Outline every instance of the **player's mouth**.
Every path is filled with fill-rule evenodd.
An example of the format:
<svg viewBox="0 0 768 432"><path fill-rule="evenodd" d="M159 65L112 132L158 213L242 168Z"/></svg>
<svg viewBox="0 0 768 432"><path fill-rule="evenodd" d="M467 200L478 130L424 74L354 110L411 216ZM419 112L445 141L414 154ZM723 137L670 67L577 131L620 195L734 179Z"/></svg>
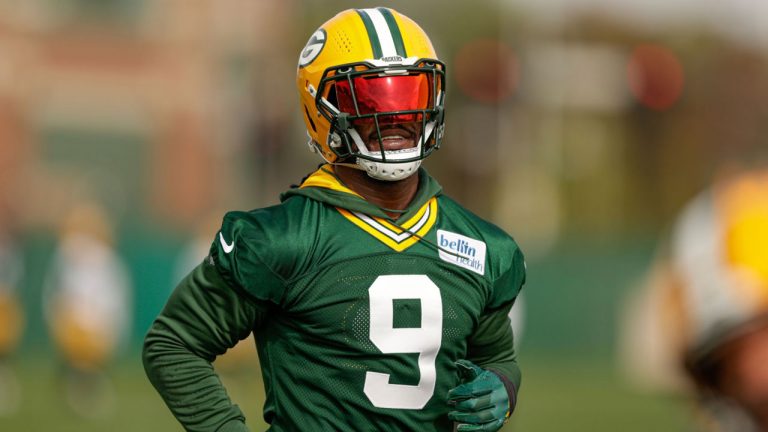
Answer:
<svg viewBox="0 0 768 432"><path fill-rule="evenodd" d="M416 133L413 127L409 125L399 125L385 125L380 128L381 136L381 143L386 151L392 151L413 148L416 146ZM368 146L371 151L379 151L380 149L378 133L374 130L368 135Z"/></svg>

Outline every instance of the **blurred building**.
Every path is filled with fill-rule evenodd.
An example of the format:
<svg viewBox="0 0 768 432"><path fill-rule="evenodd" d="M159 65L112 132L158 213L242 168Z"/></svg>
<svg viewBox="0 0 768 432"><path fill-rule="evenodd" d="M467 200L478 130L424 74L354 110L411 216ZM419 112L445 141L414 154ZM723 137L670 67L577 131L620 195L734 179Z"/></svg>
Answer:
<svg viewBox="0 0 768 432"><path fill-rule="evenodd" d="M286 114L286 80L265 83L255 71L292 70L292 60L275 54L294 44L295 36L285 24L293 2L255 2L238 0L185 2L144 0L138 1L33 0L4 2L0 6L0 169L4 181L0 182L0 201L22 213L26 227L52 226L58 215L51 208L66 208L73 200L87 198L101 201L121 221L133 219L172 221L177 228L192 224L213 205L230 202L247 187L250 193L262 186L254 183L239 166L232 166L236 153L257 155L261 151L253 136L262 124L278 123Z"/></svg>
<svg viewBox="0 0 768 432"><path fill-rule="evenodd" d="M62 208L79 196L103 202L118 219L160 222L188 230L212 207L256 206L275 201L275 194L316 162L301 147L304 140L296 113L293 77L296 53L311 29L333 10L353 6L347 2L308 2L135 0L6 1L0 7L0 139L0 200L23 214L27 226L51 226L51 207ZM719 37L710 26L667 26L657 31L615 15L590 14L588 7L554 26L531 23L513 3L478 2L469 9L456 2L436 11L432 6L393 2L424 23L449 67L449 120L445 148L429 166L443 176L447 189L480 213L540 233L529 240L550 243L570 231L621 232L651 229L670 217L688 195L706 183L716 161L762 147L768 95L766 58L754 47Z"/></svg>

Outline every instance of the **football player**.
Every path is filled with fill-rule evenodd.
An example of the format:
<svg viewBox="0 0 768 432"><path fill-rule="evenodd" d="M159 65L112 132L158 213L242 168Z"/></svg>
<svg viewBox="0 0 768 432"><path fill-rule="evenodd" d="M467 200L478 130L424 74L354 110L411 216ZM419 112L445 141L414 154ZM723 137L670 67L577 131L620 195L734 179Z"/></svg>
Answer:
<svg viewBox="0 0 768 432"><path fill-rule="evenodd" d="M66 401L75 413L85 418L103 418L111 416L117 407L117 396L107 369L127 339L130 326L131 296L130 277L124 262L114 249L112 224L105 210L98 203L80 202L75 205L64 219L57 247L54 253L43 292L44 310L51 338L62 362L61 377Z"/></svg>
<svg viewBox="0 0 768 432"><path fill-rule="evenodd" d="M656 263L644 293L635 300L628 324L631 335L627 337L626 358L630 371L646 384L654 381L659 389L674 389L682 377L690 381L700 403L699 418L705 431L768 431L768 300L768 170L754 170L726 177L693 200L680 215L670 239L667 253Z"/></svg>
<svg viewBox="0 0 768 432"><path fill-rule="evenodd" d="M0 417L9 416L16 413L20 407L21 401L21 383L12 364L12 358L17 351L25 326L25 317L19 294L21 278L24 271L23 259L16 243L11 237L0 219Z"/></svg>
<svg viewBox="0 0 768 432"><path fill-rule="evenodd" d="M226 214L206 260L181 282L146 336L143 355L147 375L183 427L196 431L246 431L243 413L231 402L209 362L254 332L266 390L264 417L271 431L389 430L397 431L494 431L500 429L515 407L520 378L508 313L526 278L523 255L514 240L502 230L472 214L443 193L439 184L419 164L441 145L444 127L445 69L425 32L411 19L389 8L344 10L314 32L299 57L297 79L301 111L310 138L309 146L327 162L284 194L278 206Z"/></svg>

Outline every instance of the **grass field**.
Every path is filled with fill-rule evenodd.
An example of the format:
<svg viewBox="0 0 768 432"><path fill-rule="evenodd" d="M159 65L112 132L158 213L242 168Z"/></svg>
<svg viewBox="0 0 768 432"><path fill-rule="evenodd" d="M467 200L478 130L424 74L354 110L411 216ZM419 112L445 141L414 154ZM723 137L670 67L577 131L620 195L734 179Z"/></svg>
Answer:
<svg viewBox="0 0 768 432"><path fill-rule="evenodd" d="M685 400L636 394L622 386L609 361L572 360L565 361L547 357L527 358L523 355L521 362L524 368L524 383L518 408L513 419L503 431L546 432L579 432L620 431L624 432L671 431L684 431L688 414ZM71 412L58 391L54 363L41 357L18 359L15 365L23 385L23 401L19 412L10 417L0 418L0 432L25 432L74 431L81 432L182 431L144 376L136 354L135 361L126 361L114 367L111 372L117 392L117 408L111 418L84 420ZM246 413L251 430L258 431L267 429L259 414L263 400L260 377L255 369L225 379L232 397Z"/></svg>

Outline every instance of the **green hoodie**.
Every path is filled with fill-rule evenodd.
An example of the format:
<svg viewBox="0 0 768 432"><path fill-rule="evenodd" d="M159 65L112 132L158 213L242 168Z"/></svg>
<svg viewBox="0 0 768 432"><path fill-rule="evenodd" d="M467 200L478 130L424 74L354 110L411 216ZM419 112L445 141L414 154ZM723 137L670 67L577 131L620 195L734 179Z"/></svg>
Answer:
<svg viewBox="0 0 768 432"><path fill-rule="evenodd" d="M264 416L272 431L383 430L451 431L446 394L459 383L455 362L465 358L503 378L513 404L520 381L507 314L525 280L524 257L513 240L503 231L467 211L442 193L440 185L422 169L419 173L419 189L413 201L395 222L383 211L346 187L326 164L299 185L281 195L281 204L248 212L228 212L204 262L180 283L146 336L143 357L148 377L182 425L189 431L247 431L241 411L231 403L210 362L253 332L256 338L266 393Z"/></svg>

